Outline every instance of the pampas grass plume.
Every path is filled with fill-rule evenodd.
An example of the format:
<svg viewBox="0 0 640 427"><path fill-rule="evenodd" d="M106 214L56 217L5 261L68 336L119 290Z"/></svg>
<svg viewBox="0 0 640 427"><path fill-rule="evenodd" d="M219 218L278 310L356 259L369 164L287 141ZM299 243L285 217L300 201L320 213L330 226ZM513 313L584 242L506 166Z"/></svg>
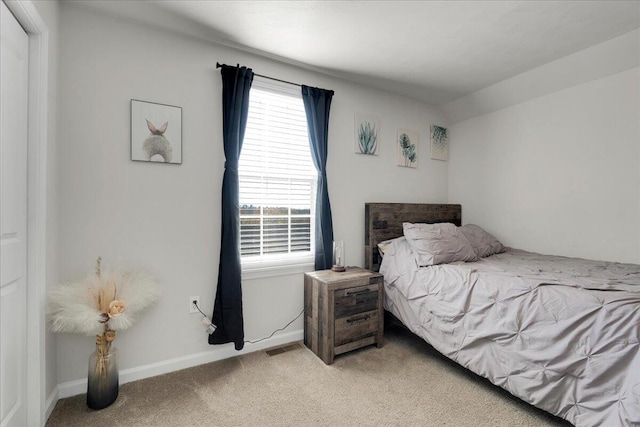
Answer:
<svg viewBox="0 0 640 427"><path fill-rule="evenodd" d="M101 266L101 260L98 259L96 272L87 276L84 280L61 284L49 294L48 309L52 332L75 333L91 336L101 334L106 330L104 321L108 319L108 329L117 331L130 328L141 311L155 303L159 297L159 289L151 275L138 271L122 271L106 269ZM105 317L109 310L109 304L114 300L124 301L127 305L122 313L111 318Z"/></svg>

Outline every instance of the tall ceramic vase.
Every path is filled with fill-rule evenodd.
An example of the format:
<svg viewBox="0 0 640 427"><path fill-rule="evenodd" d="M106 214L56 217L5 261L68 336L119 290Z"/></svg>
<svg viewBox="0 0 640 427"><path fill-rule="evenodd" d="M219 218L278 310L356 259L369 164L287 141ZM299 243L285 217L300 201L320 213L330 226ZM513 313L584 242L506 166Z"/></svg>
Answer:
<svg viewBox="0 0 640 427"><path fill-rule="evenodd" d="M89 358L87 397L87 404L89 408L96 410L105 408L111 405L117 399L119 388L118 353L118 349L110 345L102 348L98 345L96 350Z"/></svg>

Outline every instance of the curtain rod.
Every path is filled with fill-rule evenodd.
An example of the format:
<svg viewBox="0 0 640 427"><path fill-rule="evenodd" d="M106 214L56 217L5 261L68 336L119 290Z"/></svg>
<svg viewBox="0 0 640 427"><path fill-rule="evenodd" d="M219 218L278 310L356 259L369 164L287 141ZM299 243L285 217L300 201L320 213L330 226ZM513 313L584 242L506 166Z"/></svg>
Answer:
<svg viewBox="0 0 640 427"><path fill-rule="evenodd" d="M292 82L271 77L255 73L253 74L257 76L271 80L300 87L302 87L302 85L297 83ZM216 64L216 68L220 68L223 66L221 65L226 65L228 64L220 64L218 61Z"/></svg>

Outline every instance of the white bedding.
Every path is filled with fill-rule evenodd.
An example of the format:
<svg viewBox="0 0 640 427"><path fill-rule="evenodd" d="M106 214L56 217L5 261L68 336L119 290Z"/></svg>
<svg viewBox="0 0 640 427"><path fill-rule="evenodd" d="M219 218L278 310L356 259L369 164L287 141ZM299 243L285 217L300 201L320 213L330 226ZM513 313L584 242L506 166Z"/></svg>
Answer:
<svg viewBox="0 0 640 427"><path fill-rule="evenodd" d="M443 354L528 402L580 426L640 426L640 266L542 255L513 249L470 263L463 262L418 268L407 242L400 238L386 249L380 270L385 277L385 308L395 315L413 332L423 338Z"/></svg>

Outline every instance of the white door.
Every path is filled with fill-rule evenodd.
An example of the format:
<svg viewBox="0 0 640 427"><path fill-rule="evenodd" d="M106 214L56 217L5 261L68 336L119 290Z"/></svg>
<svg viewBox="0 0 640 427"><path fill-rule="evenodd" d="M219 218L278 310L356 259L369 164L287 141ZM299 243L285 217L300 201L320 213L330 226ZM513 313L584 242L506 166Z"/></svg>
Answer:
<svg viewBox="0 0 640 427"><path fill-rule="evenodd" d="M28 85L28 36L2 1L0 4L0 194L0 426L24 426L26 422L26 312L27 208L27 107Z"/></svg>

